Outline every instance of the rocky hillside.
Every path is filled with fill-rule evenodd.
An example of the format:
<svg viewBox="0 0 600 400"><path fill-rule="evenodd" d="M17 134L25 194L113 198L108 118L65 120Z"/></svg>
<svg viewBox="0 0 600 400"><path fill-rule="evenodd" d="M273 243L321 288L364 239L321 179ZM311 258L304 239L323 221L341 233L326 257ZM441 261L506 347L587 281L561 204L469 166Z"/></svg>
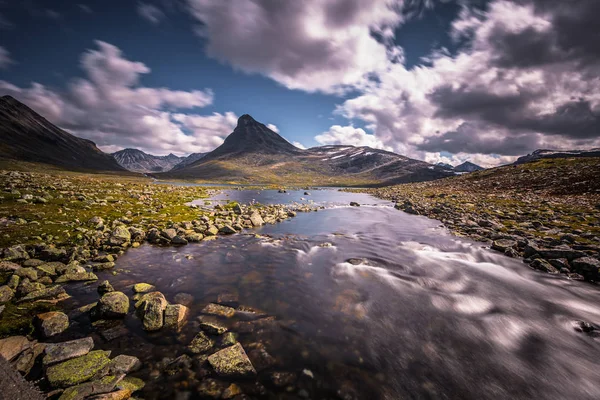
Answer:
<svg viewBox="0 0 600 400"><path fill-rule="evenodd" d="M127 172L115 160L112 156L99 150L92 141L76 137L57 127L28 107L11 96L2 96L0 100L0 158L4 159L49 164L70 170L87 171L104 171Z"/></svg>
<svg viewBox="0 0 600 400"><path fill-rule="evenodd" d="M523 257L532 268L551 273L562 273L572 279L585 279L600 282L600 158L549 158L518 165L505 166L436 181L388 187L371 191L375 195L395 201L397 208L410 213L423 215L440 220L455 233L489 243L492 248L511 257Z"/></svg>
<svg viewBox="0 0 600 400"><path fill-rule="evenodd" d="M549 150L539 149L530 154L518 158L515 164L521 164L534 161L541 159L558 158L566 158L589 157L600 157L600 149L596 148L597 149L583 150L571 150L565 151Z"/></svg>
<svg viewBox="0 0 600 400"><path fill-rule="evenodd" d="M207 153L193 153L186 157L181 157L171 154L164 156L155 156L136 149L127 148L111 154L123 168L131 171L143 173L152 173L169 171L175 168L182 168L202 158Z"/></svg>
<svg viewBox="0 0 600 400"><path fill-rule="evenodd" d="M282 137L248 115L244 115L238 119L238 125L221 146L197 161L183 168L157 175L161 178L191 179L209 181L314 185L380 185L437 179L453 174L444 169L421 161L408 158L394 153L367 147L341 146L329 146L317 147L306 150L297 148Z"/></svg>

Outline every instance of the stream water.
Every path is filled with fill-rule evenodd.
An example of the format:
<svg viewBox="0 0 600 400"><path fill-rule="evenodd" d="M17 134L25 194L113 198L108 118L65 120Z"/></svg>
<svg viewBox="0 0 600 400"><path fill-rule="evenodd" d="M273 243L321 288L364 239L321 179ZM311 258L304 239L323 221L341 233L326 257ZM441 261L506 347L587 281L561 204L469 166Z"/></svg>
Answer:
<svg viewBox="0 0 600 400"><path fill-rule="evenodd" d="M160 372L161 360L186 353L186 347L199 329L196 320L202 308L223 293L237 294L240 305L257 309L272 317L238 330L238 338L248 353L261 348L273 357L256 379L264 385L267 398L363 399L600 399L600 339L574 330L574 320L600 322L600 292L596 286L530 270L524 263L494 252L474 242L452 236L436 221L395 210L390 203L366 195L324 190L279 193L275 191L227 190L209 200L269 203L309 202L326 208L317 212L301 213L288 221L217 239L180 247L143 246L130 250L117 261L118 276L100 275L100 279L109 279L115 288L131 294L130 284L141 282L151 283L173 303L180 292L193 296L189 322L179 334L164 332L144 333L139 320L133 314L101 336L82 321L80 332L94 335L99 347L140 357L145 365L138 375L148 383L140 398L197 398L196 386L202 382L206 369L195 365L189 371L171 376ZM76 284L67 290L74 295L69 307L73 308L96 300L95 285ZM279 387L273 383L272 372L292 372L289 384ZM227 321L235 332L242 314ZM252 397L253 386L251 381L242 388ZM348 207L350 201L359 202L361 207Z"/></svg>

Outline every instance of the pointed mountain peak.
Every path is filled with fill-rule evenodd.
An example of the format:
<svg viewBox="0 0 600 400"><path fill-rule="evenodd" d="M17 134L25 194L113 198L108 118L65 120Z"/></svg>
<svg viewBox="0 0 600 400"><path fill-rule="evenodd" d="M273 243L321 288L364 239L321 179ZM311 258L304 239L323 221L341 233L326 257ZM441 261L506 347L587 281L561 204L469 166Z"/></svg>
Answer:
<svg viewBox="0 0 600 400"><path fill-rule="evenodd" d="M257 122L253 117L248 114L243 114L245 115L240 116L238 120L238 126L245 125L253 123L257 123Z"/></svg>

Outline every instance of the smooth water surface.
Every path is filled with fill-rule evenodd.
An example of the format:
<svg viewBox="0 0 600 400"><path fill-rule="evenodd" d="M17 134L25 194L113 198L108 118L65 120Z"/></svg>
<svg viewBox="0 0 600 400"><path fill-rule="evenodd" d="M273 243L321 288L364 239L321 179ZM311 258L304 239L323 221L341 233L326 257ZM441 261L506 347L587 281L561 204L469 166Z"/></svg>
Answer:
<svg viewBox="0 0 600 400"><path fill-rule="evenodd" d="M116 264L125 271L110 279L116 289L131 293L127 286L141 281L153 284L173 303L176 294L183 292L194 296L189 323L179 335L143 332L136 317L126 319L127 334L104 344L105 348L142 357L145 367L139 374L148 380L145 398L171 398L188 391L192 398L199 376L158 376L154 371L162 358L179 356L199 329L194 321L202 308L222 293L238 294L240 303L275 317L240 333L239 340L248 351L262 346L277 361L258 375L267 389L269 398L362 399L600 399L600 343L597 338L573 330L573 320L600 322L600 293L597 286L532 271L522 262L503 256L473 242L451 236L438 222L396 210L388 203L365 195L318 189L306 197L302 191L283 194L272 191L225 191L211 200L269 203L312 202L332 208L301 214L291 220L240 234L176 248L145 245L127 252ZM296 372L297 380L288 388L271 385L268 376L271 371ZM351 200L361 203L360 207L346 206ZM81 287L82 296L95 289ZM237 316L228 322L234 327Z"/></svg>

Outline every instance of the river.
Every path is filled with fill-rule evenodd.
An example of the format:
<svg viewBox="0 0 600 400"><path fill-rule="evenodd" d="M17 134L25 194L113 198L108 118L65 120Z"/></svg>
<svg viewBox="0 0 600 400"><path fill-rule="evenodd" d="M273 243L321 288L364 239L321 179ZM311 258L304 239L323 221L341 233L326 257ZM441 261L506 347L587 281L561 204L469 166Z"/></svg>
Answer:
<svg viewBox="0 0 600 400"><path fill-rule="evenodd" d="M117 276L99 274L100 279L109 279L115 288L131 294L131 283L150 282L172 302L179 292L193 296L189 322L179 334L143 332L139 319L130 314L121 326L112 329L120 334L109 342L96 336L98 347L140 357L145 365L138 375L146 380L143 398L196 398L195 386L201 383L207 369L196 364L187 371L170 376L161 372L162 359L181 356L199 328L195 320L203 307L225 292L238 296L240 305L257 309L272 317L239 334L238 339L247 351L262 349L272 356L268 366L257 375L269 398L361 399L600 399L600 339L574 330L574 321L600 322L600 293L597 286L530 270L525 263L501 255L477 243L451 235L440 222L395 210L391 203L366 195L329 190L279 192L271 190L225 190L211 199L196 202L201 206L229 200L267 204L308 203L325 208L316 212L303 213L283 223L181 247L158 247L147 244L129 251L117 260ZM96 300L95 285L79 284L68 292L75 295L68 306L73 308ZM290 384L279 387L273 384L271 372L291 372ZM248 317L243 313L227 321L232 326ZM360 207L348 207L350 201L360 202Z"/></svg>

